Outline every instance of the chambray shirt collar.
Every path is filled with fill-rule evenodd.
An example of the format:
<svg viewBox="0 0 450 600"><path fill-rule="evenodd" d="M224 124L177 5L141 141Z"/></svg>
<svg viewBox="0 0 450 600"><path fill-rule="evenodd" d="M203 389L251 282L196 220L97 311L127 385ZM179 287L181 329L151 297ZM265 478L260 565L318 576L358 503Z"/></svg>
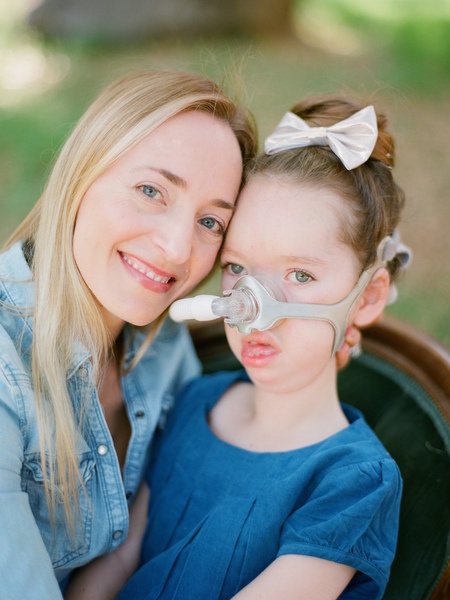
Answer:
<svg viewBox="0 0 450 600"><path fill-rule="evenodd" d="M18 307L34 307L34 284L31 271L25 258L22 249L22 242L16 242L7 252L0 254L0 278L9 283L4 288L2 295L4 301Z"/></svg>
<svg viewBox="0 0 450 600"><path fill-rule="evenodd" d="M33 327L33 319L34 297L35 286L30 268L25 258L22 248L22 242L17 242L7 252L0 254L0 278L5 281L2 291L2 300L15 307L22 308L28 307L29 311L28 315L23 315L17 314L14 320L14 326L18 335L22 334L25 324L25 330L27 334L32 335ZM78 341L74 341L73 359L67 374L67 378L71 378L81 365L90 359L91 355L83 344Z"/></svg>

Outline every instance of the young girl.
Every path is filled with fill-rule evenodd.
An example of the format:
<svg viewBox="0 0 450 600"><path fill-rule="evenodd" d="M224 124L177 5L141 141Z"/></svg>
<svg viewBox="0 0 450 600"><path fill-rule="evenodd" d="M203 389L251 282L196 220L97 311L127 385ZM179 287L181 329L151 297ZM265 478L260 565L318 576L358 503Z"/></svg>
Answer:
<svg viewBox="0 0 450 600"><path fill-rule="evenodd" d="M120 600L157 599L291 599L382 598L395 552L402 481L397 466L356 409L340 403L337 394L335 348L346 323L364 327L380 315L386 303L390 284L401 265L395 251L395 231L404 197L392 178L393 142L385 130L385 119L370 107L363 110L343 98L330 98L297 104L266 143L267 155L253 162L221 254L224 290L230 290L241 276L252 276L279 292L285 302L314 307L320 317L277 319L271 328L242 334L236 327L226 326L227 341L246 371L224 372L200 378L187 385L156 444L147 480L152 492L140 567L119 595ZM323 305L346 306L343 318L327 307L331 322L323 318ZM359 287L364 290L347 304L346 299Z"/></svg>

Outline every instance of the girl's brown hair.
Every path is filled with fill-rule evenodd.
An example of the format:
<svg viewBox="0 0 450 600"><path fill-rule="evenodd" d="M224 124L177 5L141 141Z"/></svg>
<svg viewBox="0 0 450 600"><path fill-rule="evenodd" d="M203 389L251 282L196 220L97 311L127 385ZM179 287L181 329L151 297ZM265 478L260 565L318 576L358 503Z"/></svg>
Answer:
<svg viewBox="0 0 450 600"><path fill-rule="evenodd" d="M348 203L351 219L347 214L340 219L342 242L351 247L360 261L361 272L374 262L378 245L385 236L391 234L397 225L404 202L404 193L395 182L392 175L392 168L394 164L394 140L386 130L387 121L384 115L377 112L378 138L370 158L356 169L347 170L339 159L328 146L311 146L283 151L272 155L265 155L257 159L250 164L247 177L259 174L276 177L293 184L309 184L337 192ZM351 116L364 107L346 98L334 96L307 99L294 105L291 112L299 116L311 127L328 127ZM392 280L397 276L401 263L396 256L387 266Z"/></svg>

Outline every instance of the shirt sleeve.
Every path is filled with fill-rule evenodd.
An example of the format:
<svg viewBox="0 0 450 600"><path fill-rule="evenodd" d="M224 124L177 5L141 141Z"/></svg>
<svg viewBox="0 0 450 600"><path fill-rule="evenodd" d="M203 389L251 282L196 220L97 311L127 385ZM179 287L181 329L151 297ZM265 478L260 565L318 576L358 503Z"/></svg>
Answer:
<svg viewBox="0 0 450 600"><path fill-rule="evenodd" d="M0 438L1 442L0 463L0 598L36 600L62 600L60 589L54 573L50 558L44 544L30 507L27 494L21 490L21 471L23 459L23 442L19 412L21 394L19 390L20 383L14 379L4 362L0 358Z"/></svg>
<svg viewBox="0 0 450 600"><path fill-rule="evenodd" d="M351 566L365 576L371 592L367 597L380 598L388 580L391 564L394 557L397 539L402 482L397 465L390 457L379 461L348 465L328 472L307 498L302 498L297 508L285 523L282 530L278 555L299 554L312 556Z"/></svg>

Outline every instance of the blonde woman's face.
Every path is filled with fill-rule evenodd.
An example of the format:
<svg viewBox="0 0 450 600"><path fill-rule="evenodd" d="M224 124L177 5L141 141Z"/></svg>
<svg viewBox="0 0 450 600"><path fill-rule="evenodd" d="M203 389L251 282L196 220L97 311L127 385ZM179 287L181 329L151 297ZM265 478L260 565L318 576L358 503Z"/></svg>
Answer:
<svg viewBox="0 0 450 600"><path fill-rule="evenodd" d="M73 244L74 258L85 282L102 307L106 323L112 333L117 336L125 321L141 326L152 322L176 299L185 295L210 272L232 214L242 175L242 161L239 146L235 136L227 124L207 113L187 112L172 118L148 135L115 163L92 184L82 200L77 217Z"/></svg>

